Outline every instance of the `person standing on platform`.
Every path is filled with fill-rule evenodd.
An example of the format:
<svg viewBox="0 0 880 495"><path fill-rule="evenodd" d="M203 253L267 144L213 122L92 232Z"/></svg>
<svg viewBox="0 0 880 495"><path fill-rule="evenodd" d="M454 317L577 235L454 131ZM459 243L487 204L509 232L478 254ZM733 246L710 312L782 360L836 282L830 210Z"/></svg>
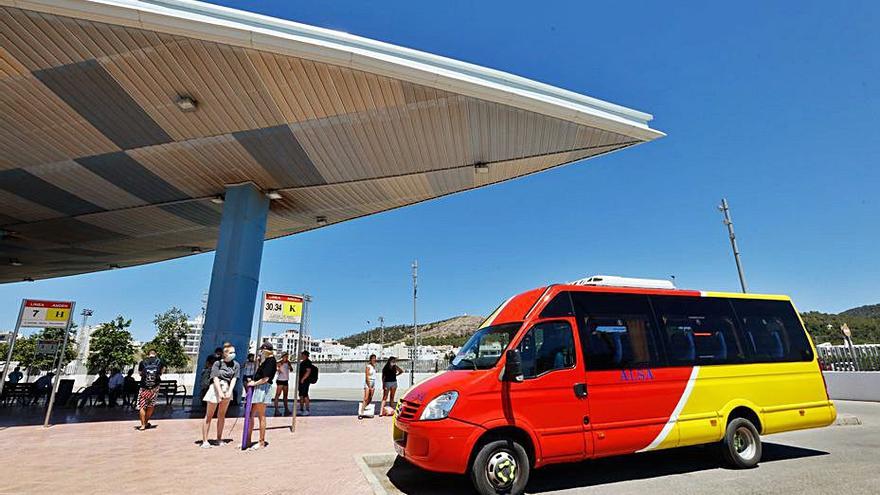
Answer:
<svg viewBox="0 0 880 495"><path fill-rule="evenodd" d="M202 441L201 448L211 448L208 438L211 422L215 412L217 413L217 446L222 446L223 442L222 438L227 410L230 403L240 370L240 365L235 360L236 355L235 349L230 343L223 348L223 358L213 362L210 373L210 382L203 399L207 404L205 417L202 429Z"/></svg>
<svg viewBox="0 0 880 495"><path fill-rule="evenodd" d="M148 350L148 357L139 364L139 374L141 378L139 391L136 406L139 411L140 423L138 430L143 431L148 429L152 426L149 421L154 411L160 386L161 375L164 371L164 364L158 356L156 350L152 348Z"/></svg>
<svg viewBox="0 0 880 495"><path fill-rule="evenodd" d="M257 417L259 421L259 442L250 447L251 450L264 449L267 445L265 440L266 428L266 406L272 402L272 385L277 369L277 363L271 343L265 342L260 347L260 357L254 377L247 385L253 388L252 399L251 418ZM250 444L253 425L247 433L247 444Z"/></svg>
<svg viewBox="0 0 880 495"><path fill-rule="evenodd" d="M391 356L387 360L382 370L382 375L383 393L380 408L380 416L393 415L393 409L395 406L395 396L398 386L397 377L405 371L396 364L397 360L395 356ZM392 409L389 414L386 414L386 402L390 404Z"/></svg>
<svg viewBox="0 0 880 495"><path fill-rule="evenodd" d="M278 403L279 397L283 395L284 412L282 413L286 416L290 414L288 406L289 381L291 372L293 371L291 362L289 360L289 353L283 352L280 360L277 364L277 371L275 383L276 387L273 406L276 416L279 416Z"/></svg>
<svg viewBox="0 0 880 495"><path fill-rule="evenodd" d="M301 415L306 416L310 415L310 400L309 391L310 385L316 382L317 378L317 369L310 360L308 351L303 351L300 356L299 375L299 382L297 388L299 399L299 411Z"/></svg>
<svg viewBox="0 0 880 495"><path fill-rule="evenodd" d="M377 371L376 370L377 358L375 354L370 354L368 362L365 367L364 395L362 404L360 405L360 409L358 417L360 419L366 416L372 416L371 414L367 414L375 392L376 378Z"/></svg>

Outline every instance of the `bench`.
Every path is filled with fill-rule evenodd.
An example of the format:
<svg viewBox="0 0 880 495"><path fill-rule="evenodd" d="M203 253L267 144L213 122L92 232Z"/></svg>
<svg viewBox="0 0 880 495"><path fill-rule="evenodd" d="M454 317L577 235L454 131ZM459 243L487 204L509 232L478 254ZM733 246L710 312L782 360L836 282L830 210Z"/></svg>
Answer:
<svg viewBox="0 0 880 495"><path fill-rule="evenodd" d="M32 400L33 384L31 383L18 383L12 384L6 381L2 394L2 402L7 405L11 400L14 404L16 401L23 405L27 404Z"/></svg>
<svg viewBox="0 0 880 495"><path fill-rule="evenodd" d="M166 405L173 405L174 399L180 396L182 407L183 405L188 391L184 385L178 385L177 380L161 380L159 386L159 396L164 397L166 401Z"/></svg>

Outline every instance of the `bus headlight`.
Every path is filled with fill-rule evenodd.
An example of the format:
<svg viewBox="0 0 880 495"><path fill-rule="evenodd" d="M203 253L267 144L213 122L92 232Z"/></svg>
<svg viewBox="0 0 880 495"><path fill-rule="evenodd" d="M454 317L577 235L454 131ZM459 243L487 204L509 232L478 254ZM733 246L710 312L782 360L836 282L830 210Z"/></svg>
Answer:
<svg viewBox="0 0 880 495"><path fill-rule="evenodd" d="M429 402L423 411L420 418L422 420L437 420L447 418L452 408L456 402L459 394L455 391L448 391L438 396Z"/></svg>

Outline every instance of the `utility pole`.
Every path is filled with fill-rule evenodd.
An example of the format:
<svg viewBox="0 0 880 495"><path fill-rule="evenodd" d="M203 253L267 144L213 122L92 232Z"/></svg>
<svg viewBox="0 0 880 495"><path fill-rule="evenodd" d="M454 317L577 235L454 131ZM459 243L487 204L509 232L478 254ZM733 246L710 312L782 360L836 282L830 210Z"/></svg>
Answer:
<svg viewBox="0 0 880 495"><path fill-rule="evenodd" d="M414 386L414 380L415 368L418 358L418 336L417 313L417 293L418 261L414 260L411 267L412 268L413 288L413 344L411 368L411 386Z"/></svg>
<svg viewBox="0 0 880 495"><path fill-rule="evenodd" d="M384 317L380 316L379 315L378 320L380 327L380 359L384 358L383 357L384 351Z"/></svg>
<svg viewBox="0 0 880 495"><path fill-rule="evenodd" d="M741 287L743 293L747 293L747 285L745 280L744 273L740 257L740 253L737 245L732 221L730 217L729 205L728 204L726 198L722 198L721 203L718 208L723 214L724 218L723 222L727 226L730 240L739 276Z"/></svg>

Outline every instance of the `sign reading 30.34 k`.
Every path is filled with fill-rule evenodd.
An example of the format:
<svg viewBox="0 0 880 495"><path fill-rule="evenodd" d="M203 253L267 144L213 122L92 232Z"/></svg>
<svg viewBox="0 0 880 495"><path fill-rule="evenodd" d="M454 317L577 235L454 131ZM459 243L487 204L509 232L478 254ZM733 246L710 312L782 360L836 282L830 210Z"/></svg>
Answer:
<svg viewBox="0 0 880 495"><path fill-rule="evenodd" d="M274 293L266 293L264 297L262 314L263 322L300 324L302 322L303 300L301 296Z"/></svg>
<svg viewBox="0 0 880 495"><path fill-rule="evenodd" d="M21 317L20 327L53 328L67 328L73 303L71 302L52 301L26 300Z"/></svg>

